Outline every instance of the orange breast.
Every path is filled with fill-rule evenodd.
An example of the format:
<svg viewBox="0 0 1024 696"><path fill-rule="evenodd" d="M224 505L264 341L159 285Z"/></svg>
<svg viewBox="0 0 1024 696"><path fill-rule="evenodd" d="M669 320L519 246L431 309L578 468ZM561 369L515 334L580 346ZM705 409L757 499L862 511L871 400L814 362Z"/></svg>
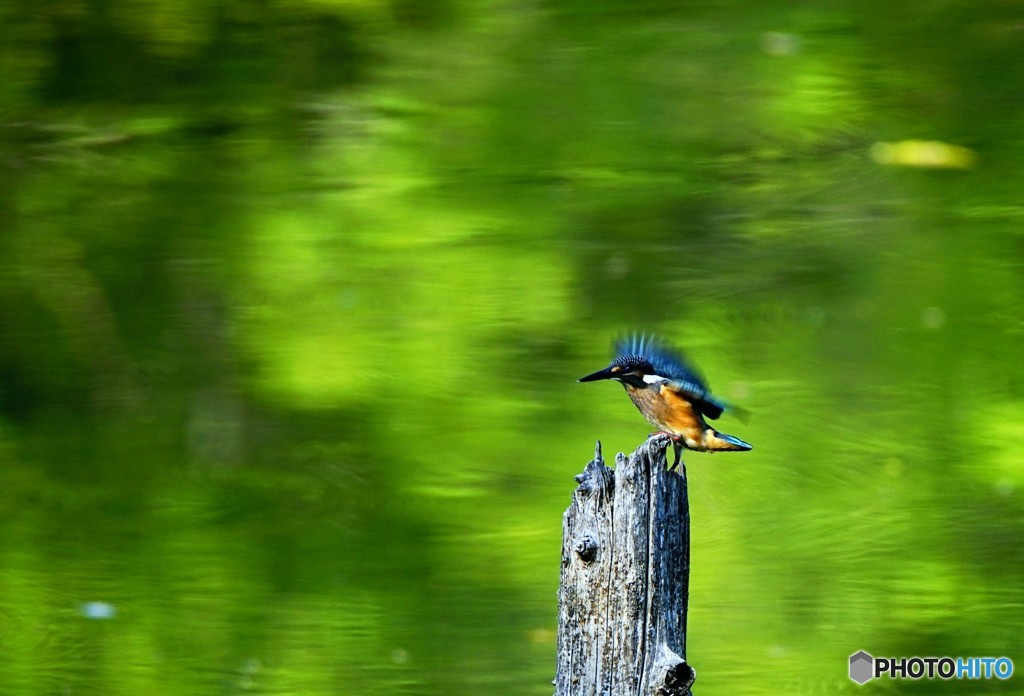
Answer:
<svg viewBox="0 0 1024 696"><path fill-rule="evenodd" d="M700 441L707 426L700 414L696 412L689 400L671 388L662 385L658 393L651 389L638 389L627 386L627 392L634 403L647 420L658 429L680 436L695 444Z"/></svg>
<svg viewBox="0 0 1024 696"><path fill-rule="evenodd" d="M667 385L662 385L660 391L660 401L662 405L662 419L668 430L674 434L685 436L686 440L700 441L707 427L701 415L695 410L691 401Z"/></svg>

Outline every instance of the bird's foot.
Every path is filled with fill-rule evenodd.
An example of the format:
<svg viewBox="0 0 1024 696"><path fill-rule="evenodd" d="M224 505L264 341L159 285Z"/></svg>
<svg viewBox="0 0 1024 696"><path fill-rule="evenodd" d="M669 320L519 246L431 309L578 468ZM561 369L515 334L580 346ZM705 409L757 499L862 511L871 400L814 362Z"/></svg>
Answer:
<svg viewBox="0 0 1024 696"><path fill-rule="evenodd" d="M670 442L674 449L674 461L668 470L673 471L681 464L681 453L684 447L680 437L664 431L658 431L651 434L651 438L667 438L666 447ZM682 472L685 474L685 464Z"/></svg>
<svg viewBox="0 0 1024 696"><path fill-rule="evenodd" d="M681 453L683 449L683 444L674 438L673 443L675 457L673 464L669 467L669 471L675 471L678 466L682 463L681 457ZM683 464L682 474L685 476L685 464Z"/></svg>

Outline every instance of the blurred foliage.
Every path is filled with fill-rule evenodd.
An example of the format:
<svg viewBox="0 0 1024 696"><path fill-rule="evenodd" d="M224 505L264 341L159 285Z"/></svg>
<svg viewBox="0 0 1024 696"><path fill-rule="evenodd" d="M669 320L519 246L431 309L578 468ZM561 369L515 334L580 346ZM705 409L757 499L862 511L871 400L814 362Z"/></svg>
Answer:
<svg viewBox="0 0 1024 696"><path fill-rule="evenodd" d="M656 330L685 346L722 395L754 411L753 421L726 428L756 445L748 455L690 455L693 534L690 652L702 693L834 693L857 688L845 678L848 654L1021 656L1022 465L1024 303L1021 106L1023 9L1009 2L799 3L777 7L745 2L320 0L192 2L99 0L0 5L0 502L6 541L0 549L0 693L550 693L561 511L597 436L609 451L634 448L648 428L617 389L572 383L605 363L609 336L626 329ZM938 151L970 164L943 170L879 166L933 161ZM97 600L117 610L107 621L82 609ZM975 691L1011 690L1013 682L972 684ZM935 685L900 682L891 691L919 691Z"/></svg>

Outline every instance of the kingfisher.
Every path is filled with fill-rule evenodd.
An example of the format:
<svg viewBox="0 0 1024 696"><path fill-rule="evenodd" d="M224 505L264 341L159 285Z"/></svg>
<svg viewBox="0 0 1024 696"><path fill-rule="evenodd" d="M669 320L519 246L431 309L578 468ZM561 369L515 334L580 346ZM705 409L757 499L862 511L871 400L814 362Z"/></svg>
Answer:
<svg viewBox="0 0 1024 696"><path fill-rule="evenodd" d="M704 379L690 366L682 355L657 338L644 335L635 335L616 341L614 359L607 368L580 378L579 383L609 379L620 382L635 405L647 420L659 430L653 436L667 436L674 446L675 460L670 471L678 466L683 448L704 452L731 451L749 451L753 446L734 436L722 433L709 426L705 419L717 420L727 408L726 404L712 396Z"/></svg>

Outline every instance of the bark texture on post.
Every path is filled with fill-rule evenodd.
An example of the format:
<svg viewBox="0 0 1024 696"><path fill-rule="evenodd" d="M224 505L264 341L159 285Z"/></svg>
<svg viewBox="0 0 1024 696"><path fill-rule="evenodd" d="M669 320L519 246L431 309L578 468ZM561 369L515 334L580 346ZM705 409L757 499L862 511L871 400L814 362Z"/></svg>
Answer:
<svg viewBox="0 0 1024 696"><path fill-rule="evenodd" d="M695 673L685 660L689 562L689 522L686 475L666 470L665 438L651 438L628 457L618 454L614 471L605 466L599 441L594 459L576 479L579 485L563 518L562 566L559 593L558 658L555 696L689 696Z"/></svg>

